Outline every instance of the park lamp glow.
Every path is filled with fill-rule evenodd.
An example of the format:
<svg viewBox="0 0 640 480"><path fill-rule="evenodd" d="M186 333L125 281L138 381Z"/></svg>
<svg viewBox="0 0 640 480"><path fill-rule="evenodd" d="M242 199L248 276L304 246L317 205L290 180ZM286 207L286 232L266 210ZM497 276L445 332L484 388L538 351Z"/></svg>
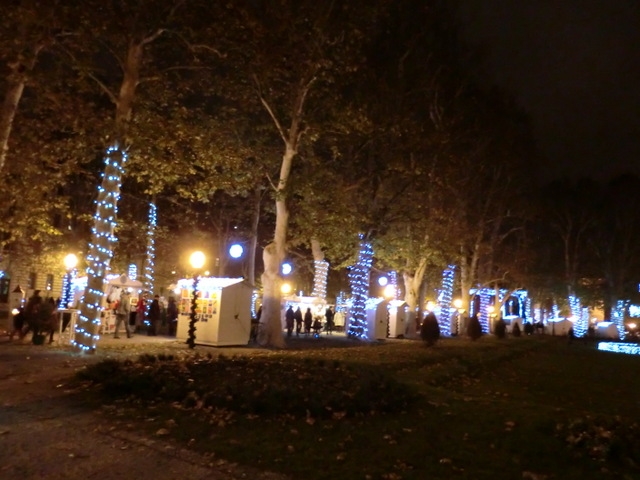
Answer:
<svg viewBox="0 0 640 480"><path fill-rule="evenodd" d="M435 302L431 301L428 301L426 305L426 309L428 312L432 312L434 311L436 306Z"/></svg>
<svg viewBox="0 0 640 480"><path fill-rule="evenodd" d="M189 259L189 263L194 269L199 270L204 266L206 258L203 252L199 251L194 251L191 255Z"/></svg>
<svg viewBox="0 0 640 480"><path fill-rule="evenodd" d="M379 285L383 287L386 287L388 284L388 278L385 276L381 276L383 277L379 277L378 282Z"/></svg>
<svg viewBox="0 0 640 480"><path fill-rule="evenodd" d="M384 297L387 298L392 299L396 297L396 289L394 285L388 284L384 289Z"/></svg>
<svg viewBox="0 0 640 480"><path fill-rule="evenodd" d="M288 283L286 282L281 285L281 291L284 295L288 295L290 294L292 290L292 286Z"/></svg>
<svg viewBox="0 0 640 480"><path fill-rule="evenodd" d="M283 263L281 267L281 271L283 275L289 275L292 271L293 268L291 264L289 263Z"/></svg>
<svg viewBox="0 0 640 480"><path fill-rule="evenodd" d="M454 307L458 310L461 310L462 308L462 299L458 298L453 301L453 303Z"/></svg>
<svg viewBox="0 0 640 480"><path fill-rule="evenodd" d="M230 246L229 250L229 254L232 258L237 259L241 257L243 253L244 250L241 244L234 244Z"/></svg>

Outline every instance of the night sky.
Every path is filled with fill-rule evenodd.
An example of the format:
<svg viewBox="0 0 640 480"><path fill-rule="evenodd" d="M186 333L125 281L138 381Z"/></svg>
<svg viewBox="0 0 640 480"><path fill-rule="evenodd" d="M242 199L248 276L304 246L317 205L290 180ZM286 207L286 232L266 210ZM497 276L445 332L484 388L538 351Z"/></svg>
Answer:
<svg viewBox="0 0 640 480"><path fill-rule="evenodd" d="M538 146L545 158L543 164L543 179L552 179L565 175L585 175L604 180L625 170L640 174L640 0L539 0L527 2L520 0L460 0L463 39L484 53L480 56L485 79L502 87L515 97L516 101L531 117Z"/></svg>

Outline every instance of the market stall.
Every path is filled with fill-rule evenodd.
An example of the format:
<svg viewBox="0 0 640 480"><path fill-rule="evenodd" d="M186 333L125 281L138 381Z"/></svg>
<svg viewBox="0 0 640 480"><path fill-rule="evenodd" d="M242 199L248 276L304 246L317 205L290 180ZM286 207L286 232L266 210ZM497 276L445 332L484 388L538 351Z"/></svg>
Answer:
<svg viewBox="0 0 640 480"><path fill-rule="evenodd" d="M219 346L246 345L249 341L251 329L251 317L252 287L241 278L226 278L204 277L199 279L198 286L198 298L196 312L197 317L195 337L196 344ZM193 279L183 279L178 282L179 300L179 312L176 339L186 341L188 337L193 287Z"/></svg>

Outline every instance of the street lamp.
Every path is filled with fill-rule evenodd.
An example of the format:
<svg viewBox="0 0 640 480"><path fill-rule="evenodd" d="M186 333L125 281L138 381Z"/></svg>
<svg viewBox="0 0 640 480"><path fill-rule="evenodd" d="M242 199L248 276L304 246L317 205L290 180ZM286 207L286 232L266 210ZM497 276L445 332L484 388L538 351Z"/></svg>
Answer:
<svg viewBox="0 0 640 480"><path fill-rule="evenodd" d="M292 290L292 286L288 283L286 282L281 285L281 291L284 295L288 295L290 294Z"/></svg>
<svg viewBox="0 0 640 480"><path fill-rule="evenodd" d="M196 329L195 324L197 320L197 308L198 290L199 272L205 264L206 258L203 252L197 251L191 254L189 261L194 270L193 285L193 290L191 302L191 309L187 343L190 349L195 348L195 331Z"/></svg>
<svg viewBox="0 0 640 480"><path fill-rule="evenodd" d="M62 307L66 309L70 306L71 302L71 287L72 273L78 262L78 259L76 255L72 253L66 255L63 261L65 267L67 272L65 277L66 281L61 303Z"/></svg>

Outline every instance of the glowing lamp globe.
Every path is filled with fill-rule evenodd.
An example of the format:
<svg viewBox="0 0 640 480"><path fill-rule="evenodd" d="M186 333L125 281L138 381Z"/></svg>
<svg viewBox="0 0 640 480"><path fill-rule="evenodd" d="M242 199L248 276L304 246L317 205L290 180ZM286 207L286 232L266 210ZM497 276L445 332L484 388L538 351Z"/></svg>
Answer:
<svg viewBox="0 0 640 480"><path fill-rule="evenodd" d="M229 250L229 254L232 258L236 259L241 257L243 253L243 247L239 244L234 244L230 246Z"/></svg>
<svg viewBox="0 0 640 480"><path fill-rule="evenodd" d="M459 299L455 299L453 303L455 308L459 310L462 308L462 300L458 298Z"/></svg>
<svg viewBox="0 0 640 480"><path fill-rule="evenodd" d="M388 283L388 278L385 276L383 276L378 279L378 284L383 287L385 287Z"/></svg>
<svg viewBox="0 0 640 480"><path fill-rule="evenodd" d="M281 292L286 295L290 294L292 290L292 288L290 284L288 283L283 283L281 287Z"/></svg>
<svg viewBox="0 0 640 480"><path fill-rule="evenodd" d="M288 263L283 263L281 269L281 271L283 275L287 275L291 273L292 271L292 265Z"/></svg>
<svg viewBox="0 0 640 480"><path fill-rule="evenodd" d="M384 296L387 298L395 298L396 294L396 289L394 285L387 285L384 290Z"/></svg>
<svg viewBox="0 0 640 480"><path fill-rule="evenodd" d="M64 259L64 263L65 267L67 270L71 270L76 267L76 266L78 262L77 256L74 254L68 254Z"/></svg>
<svg viewBox="0 0 640 480"><path fill-rule="evenodd" d="M203 252L199 251L196 251L191 254L189 261L191 266L195 269L201 269L204 265L206 258Z"/></svg>

